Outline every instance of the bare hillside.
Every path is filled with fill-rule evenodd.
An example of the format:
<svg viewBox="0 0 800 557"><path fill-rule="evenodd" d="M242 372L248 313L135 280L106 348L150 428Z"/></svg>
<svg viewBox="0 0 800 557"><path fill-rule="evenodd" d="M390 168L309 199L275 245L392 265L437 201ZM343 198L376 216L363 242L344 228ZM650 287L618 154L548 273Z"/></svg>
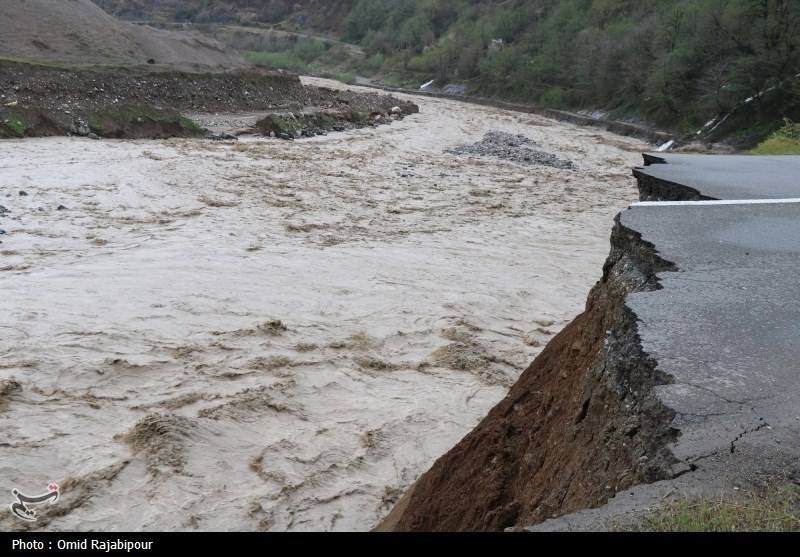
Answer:
<svg viewBox="0 0 800 557"><path fill-rule="evenodd" d="M118 21L88 0L3 0L0 4L0 17L5 23L0 28L0 57L79 66L152 66L189 71L222 71L245 67L246 63L234 52L217 42L196 32L184 31L169 31Z"/></svg>

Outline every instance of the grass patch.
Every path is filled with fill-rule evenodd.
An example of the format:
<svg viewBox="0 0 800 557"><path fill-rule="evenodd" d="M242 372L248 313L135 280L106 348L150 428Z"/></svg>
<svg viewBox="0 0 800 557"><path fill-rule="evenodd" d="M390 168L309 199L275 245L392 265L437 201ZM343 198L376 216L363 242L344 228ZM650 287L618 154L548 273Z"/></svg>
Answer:
<svg viewBox="0 0 800 557"><path fill-rule="evenodd" d="M14 112L13 111L5 122L8 127L12 132L20 137L24 135L29 126L25 118L22 116Z"/></svg>
<svg viewBox="0 0 800 557"><path fill-rule="evenodd" d="M88 125L91 131L101 136L117 137L160 136L185 135L189 136L201 134L202 130L195 122L183 116L179 112L169 109L160 109L149 106L131 106L107 108L89 112L81 112L81 116Z"/></svg>
<svg viewBox="0 0 800 557"><path fill-rule="evenodd" d="M345 84L352 85L356 83L356 74L353 72L343 72L339 73L335 73L325 76Z"/></svg>
<svg viewBox="0 0 800 557"><path fill-rule="evenodd" d="M793 140L781 137L770 137L749 152L750 154L759 155L800 155L800 140Z"/></svg>
<svg viewBox="0 0 800 557"><path fill-rule="evenodd" d="M265 66L270 68L283 69L296 73L301 74L307 73L309 65L293 52L264 52L240 51L245 60L253 64Z"/></svg>
<svg viewBox="0 0 800 557"><path fill-rule="evenodd" d="M200 133L203 129L193 121L183 116L179 116L178 122L181 128L188 131Z"/></svg>
<svg viewBox="0 0 800 557"><path fill-rule="evenodd" d="M657 532L800 532L800 498L796 487L789 485L780 487L767 487L763 493L748 493L737 499L681 499L673 501L664 501L659 508L636 524L618 528L622 530Z"/></svg>
<svg viewBox="0 0 800 557"><path fill-rule="evenodd" d="M784 118L784 125L749 152L756 155L800 155L800 124L793 122L787 118Z"/></svg>
<svg viewBox="0 0 800 557"><path fill-rule="evenodd" d="M91 129L96 130L102 130L103 125L98 115L94 113L90 113L85 115L85 119Z"/></svg>

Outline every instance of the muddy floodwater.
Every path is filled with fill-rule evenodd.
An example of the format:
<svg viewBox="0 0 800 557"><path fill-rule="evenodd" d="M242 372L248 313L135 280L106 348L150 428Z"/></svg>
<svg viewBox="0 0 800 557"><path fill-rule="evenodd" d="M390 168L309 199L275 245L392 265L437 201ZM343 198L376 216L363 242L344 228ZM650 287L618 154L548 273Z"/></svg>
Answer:
<svg viewBox="0 0 800 557"><path fill-rule="evenodd" d="M249 136L232 143L197 140L134 141L61 138L11 140L0 143L0 242L0 507L0 529L115 530L363 530L372 529L420 474L479 422L554 334L582 310L588 290L600 277L614 215L638 197L629 168L640 163L646 143L530 115L436 99L415 98L421 113L387 125L293 141ZM546 152L574 163L574 171L448 151L456 146L477 143L489 131L524 135ZM12 488L32 496L46 492L49 484L59 485L59 500L35 508L37 521L27 522L11 515Z"/></svg>

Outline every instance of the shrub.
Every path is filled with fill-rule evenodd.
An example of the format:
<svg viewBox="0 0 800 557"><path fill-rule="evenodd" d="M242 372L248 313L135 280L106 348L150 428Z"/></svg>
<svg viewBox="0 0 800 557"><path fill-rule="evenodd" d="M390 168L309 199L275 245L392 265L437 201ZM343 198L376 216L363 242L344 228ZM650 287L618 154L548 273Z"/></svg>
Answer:
<svg viewBox="0 0 800 557"><path fill-rule="evenodd" d="M784 125L750 151L751 154L762 155L800 155L800 124L793 122L788 118L784 118Z"/></svg>

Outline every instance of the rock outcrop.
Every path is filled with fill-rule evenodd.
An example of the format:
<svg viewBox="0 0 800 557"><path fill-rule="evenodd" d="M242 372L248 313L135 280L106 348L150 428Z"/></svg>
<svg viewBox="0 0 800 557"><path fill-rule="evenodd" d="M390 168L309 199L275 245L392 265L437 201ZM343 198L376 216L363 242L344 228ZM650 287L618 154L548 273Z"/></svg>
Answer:
<svg viewBox="0 0 800 557"><path fill-rule="evenodd" d="M368 93L355 93L351 91L338 91L322 87L315 90L313 98L308 98L309 105L298 111L275 111L267 114L256 123L256 129L264 135L286 139L292 139L304 136L309 137L329 131L340 131L357 127L374 126L390 123L395 120L401 119L406 115L420 112L418 106L408 101L401 101L391 96Z"/></svg>

